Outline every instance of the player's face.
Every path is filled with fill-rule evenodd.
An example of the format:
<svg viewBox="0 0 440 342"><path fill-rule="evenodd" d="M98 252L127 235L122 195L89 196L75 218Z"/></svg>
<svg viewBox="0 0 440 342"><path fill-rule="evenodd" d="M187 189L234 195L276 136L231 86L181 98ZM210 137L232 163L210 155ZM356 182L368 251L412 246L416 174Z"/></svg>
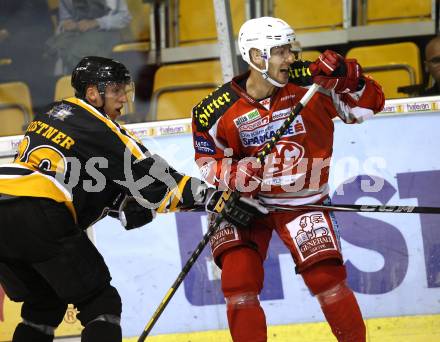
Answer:
<svg viewBox="0 0 440 342"><path fill-rule="evenodd" d="M271 50L271 55L269 61L268 72L270 77L276 81L282 84L286 84L288 82L289 74L289 66L293 63L295 59L295 55L292 49L291 43L277 47L273 47Z"/></svg>
<svg viewBox="0 0 440 342"><path fill-rule="evenodd" d="M113 121L122 114L121 112L126 104L133 101L133 88L132 84L118 83L111 83L106 86L105 95L104 111Z"/></svg>
<svg viewBox="0 0 440 342"><path fill-rule="evenodd" d="M434 42L436 43L429 44L426 49L426 60L425 65L428 72L432 75L434 79L437 83L440 82L440 42Z"/></svg>

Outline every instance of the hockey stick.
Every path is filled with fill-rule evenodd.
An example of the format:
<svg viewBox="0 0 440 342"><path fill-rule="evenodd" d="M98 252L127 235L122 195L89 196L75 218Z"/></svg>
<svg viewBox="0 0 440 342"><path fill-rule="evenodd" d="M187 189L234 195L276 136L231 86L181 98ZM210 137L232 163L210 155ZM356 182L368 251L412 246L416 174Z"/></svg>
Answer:
<svg viewBox="0 0 440 342"><path fill-rule="evenodd" d="M214 222L209 228L188 260L172 285L155 311L143 331L138 340L138 342L144 342L146 338L151 331L158 319L173 296L196 261L209 241L210 238L220 225L223 219L223 211L228 209L229 204L235 199L239 197L239 193L228 190L223 193L220 199L217 203L214 210L219 213L218 214ZM290 125L296 118L304 107L319 88L319 85L313 84L292 111L289 116L268 143L264 147L257 157L258 160L263 166L264 162L265 156L268 155ZM232 196L232 201L230 199Z"/></svg>
<svg viewBox="0 0 440 342"><path fill-rule="evenodd" d="M388 213L399 213L422 214L440 214L440 207L435 207L396 205L372 205L362 204L358 205L354 204L307 204L289 207L273 205L262 205L271 212L295 211L316 210L330 211L349 212L365 212ZM203 205L195 208L179 210L179 212L205 212L206 209Z"/></svg>
<svg viewBox="0 0 440 342"><path fill-rule="evenodd" d="M270 211L275 211L279 212L286 211L318 210L332 211L347 212L366 212L393 213L436 214L440 214L440 207L409 206L389 205L366 205L344 204L333 204L329 205L323 204L309 204L307 205L301 205L293 207L284 207L273 205L265 206Z"/></svg>

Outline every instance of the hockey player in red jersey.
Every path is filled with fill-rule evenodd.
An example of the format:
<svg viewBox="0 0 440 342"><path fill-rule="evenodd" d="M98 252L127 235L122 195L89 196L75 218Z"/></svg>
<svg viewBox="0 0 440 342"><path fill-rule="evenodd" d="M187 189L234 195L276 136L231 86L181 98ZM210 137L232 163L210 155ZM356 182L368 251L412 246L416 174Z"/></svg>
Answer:
<svg viewBox="0 0 440 342"><path fill-rule="evenodd" d="M358 123L384 108L384 95L380 86L373 80L363 75L360 65L354 60L345 59L335 52L327 50L313 63L296 60L295 32L287 23L277 18L263 17L246 21L239 31L238 44L242 58L251 66L250 71L221 86L193 108L193 135L196 160L205 179L216 186L236 190L244 196L258 197L261 204L291 206L325 202L328 197L328 175L333 142L333 119L338 117L346 123ZM211 240L211 247L215 261L222 269L222 290L226 300L229 328L234 342L267 342L267 333L265 316L258 297L262 289L264 276L263 265L273 230L277 233L293 256L297 272L301 275L312 294L316 297L329 324L338 341L363 342L366 338L366 330L358 304L352 290L347 286L337 226L331 212L315 211L272 213L255 219L250 227L236 228L225 222ZM280 127L313 82L320 85L320 90L310 100L277 143L271 154L266 157L264 168L248 157L257 155Z"/></svg>

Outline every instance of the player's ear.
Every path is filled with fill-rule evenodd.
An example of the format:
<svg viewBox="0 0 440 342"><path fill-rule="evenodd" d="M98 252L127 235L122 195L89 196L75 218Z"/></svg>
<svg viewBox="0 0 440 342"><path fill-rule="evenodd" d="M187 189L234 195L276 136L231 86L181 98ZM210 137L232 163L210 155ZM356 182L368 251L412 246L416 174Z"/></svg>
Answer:
<svg viewBox="0 0 440 342"><path fill-rule="evenodd" d="M249 51L250 56L250 60L256 65L259 66L263 65L264 67L264 58L262 57L262 53L260 50L253 48Z"/></svg>
<svg viewBox="0 0 440 342"><path fill-rule="evenodd" d="M100 95L96 86L97 85L88 85L86 89L86 93L85 96L87 101L94 106L97 106L101 99L100 100Z"/></svg>

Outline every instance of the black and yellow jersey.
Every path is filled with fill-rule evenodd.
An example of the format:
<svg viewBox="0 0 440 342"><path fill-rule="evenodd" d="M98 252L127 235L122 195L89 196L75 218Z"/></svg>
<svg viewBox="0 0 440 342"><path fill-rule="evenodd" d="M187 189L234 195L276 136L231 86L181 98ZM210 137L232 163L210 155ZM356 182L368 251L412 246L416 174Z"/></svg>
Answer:
<svg viewBox="0 0 440 342"><path fill-rule="evenodd" d="M18 152L13 163L0 166L0 192L7 195L49 198L66 204L80 227L84 229L100 217L104 209L111 206L116 197L122 192L144 199L145 206L162 210L166 207L192 206L194 200L191 189L190 177L183 175L175 170L157 155L152 155L133 134L83 100L73 97L59 102L55 102L47 112L37 115L28 127L24 137L19 145Z"/></svg>

